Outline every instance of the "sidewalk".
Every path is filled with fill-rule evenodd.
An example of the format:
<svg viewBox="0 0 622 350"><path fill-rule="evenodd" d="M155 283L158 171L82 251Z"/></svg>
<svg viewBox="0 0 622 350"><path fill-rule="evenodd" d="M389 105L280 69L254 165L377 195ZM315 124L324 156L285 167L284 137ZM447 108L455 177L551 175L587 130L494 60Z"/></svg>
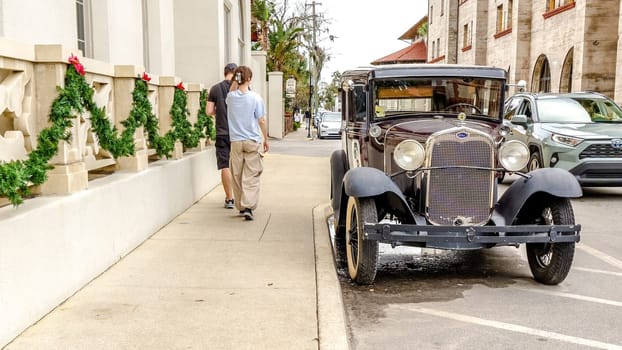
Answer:
<svg viewBox="0 0 622 350"><path fill-rule="evenodd" d="M340 289L334 268L326 221L329 210L329 163L327 157L309 157L267 153L264 159L260 201L253 221L245 221L236 210L223 209L224 193L220 185L128 255L6 346L6 350L29 349L347 349L348 345ZM292 140L305 141L306 131L301 129L271 144L285 143Z"/></svg>

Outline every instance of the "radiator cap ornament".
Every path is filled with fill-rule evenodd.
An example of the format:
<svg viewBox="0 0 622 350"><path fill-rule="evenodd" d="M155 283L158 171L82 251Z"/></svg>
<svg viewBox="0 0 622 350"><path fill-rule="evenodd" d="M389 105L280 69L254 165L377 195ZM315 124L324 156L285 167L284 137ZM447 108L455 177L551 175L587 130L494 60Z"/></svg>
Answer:
<svg viewBox="0 0 622 350"><path fill-rule="evenodd" d="M460 112L457 116L457 119L461 121L465 121L466 119L466 114L464 112Z"/></svg>

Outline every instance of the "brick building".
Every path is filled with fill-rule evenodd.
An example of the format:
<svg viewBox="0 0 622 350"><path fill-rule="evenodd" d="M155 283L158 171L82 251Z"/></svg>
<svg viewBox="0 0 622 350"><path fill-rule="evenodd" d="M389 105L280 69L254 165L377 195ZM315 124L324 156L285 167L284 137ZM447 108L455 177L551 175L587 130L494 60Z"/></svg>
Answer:
<svg viewBox="0 0 622 350"><path fill-rule="evenodd" d="M525 79L529 91L562 92L589 90L601 92L622 103L622 68L617 68L622 56L620 1L616 0L589 1L582 0L428 0L429 27L428 32L428 62L490 65L506 68L510 84Z"/></svg>

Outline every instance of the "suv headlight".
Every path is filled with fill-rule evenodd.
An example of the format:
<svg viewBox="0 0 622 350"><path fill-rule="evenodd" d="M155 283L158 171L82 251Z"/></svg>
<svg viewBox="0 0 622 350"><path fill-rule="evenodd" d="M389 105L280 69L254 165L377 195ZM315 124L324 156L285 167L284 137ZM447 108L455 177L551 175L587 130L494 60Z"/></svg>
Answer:
<svg viewBox="0 0 622 350"><path fill-rule="evenodd" d="M564 145L573 147L579 145L584 140L581 138L573 137L564 135L556 134L552 134L551 139L556 142Z"/></svg>
<svg viewBox="0 0 622 350"><path fill-rule="evenodd" d="M422 165L425 158L425 152L424 148L418 141L414 140L406 140L399 143L395 149L393 155L394 160L400 168L410 171L418 169Z"/></svg>
<svg viewBox="0 0 622 350"><path fill-rule="evenodd" d="M529 160L530 155L529 150L525 144L521 142L516 140L512 140L504 143L500 146L498 158L501 165L507 170L511 172L519 171L524 168L525 168Z"/></svg>

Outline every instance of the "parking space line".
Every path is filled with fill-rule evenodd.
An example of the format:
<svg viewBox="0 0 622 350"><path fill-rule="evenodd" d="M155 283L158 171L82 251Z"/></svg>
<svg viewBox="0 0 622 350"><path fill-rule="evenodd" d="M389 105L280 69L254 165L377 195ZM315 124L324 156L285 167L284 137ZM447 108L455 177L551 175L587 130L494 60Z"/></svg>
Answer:
<svg viewBox="0 0 622 350"><path fill-rule="evenodd" d="M582 243L575 246L579 249L587 253L602 261L611 265L621 270L622 270L622 261L617 259L602 252L596 249Z"/></svg>
<svg viewBox="0 0 622 350"><path fill-rule="evenodd" d="M594 269L589 268L573 267L572 270L576 270L581 271L595 273L600 274L604 274L618 277L622 277L622 273L609 271Z"/></svg>
<svg viewBox="0 0 622 350"><path fill-rule="evenodd" d="M567 298L584 301L601 304L619 307L622 307L622 302L606 299L592 297L581 295L568 293L537 289L517 288L519 290L530 292L538 293L547 295Z"/></svg>
<svg viewBox="0 0 622 350"><path fill-rule="evenodd" d="M407 305L400 305L399 308L403 308L408 310L433 316L445 318L467 323L490 327L498 329L552 339L569 343L583 345L595 348L615 350L622 350L622 346L589 339L566 335L558 333L545 331L513 324L484 319L476 317L415 306Z"/></svg>

